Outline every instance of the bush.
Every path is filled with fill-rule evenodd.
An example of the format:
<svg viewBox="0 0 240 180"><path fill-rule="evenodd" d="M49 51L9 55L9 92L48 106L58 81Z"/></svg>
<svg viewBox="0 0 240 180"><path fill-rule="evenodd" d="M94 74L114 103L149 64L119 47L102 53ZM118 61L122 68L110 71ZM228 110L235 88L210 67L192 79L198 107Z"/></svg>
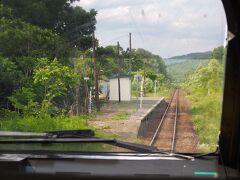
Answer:
<svg viewBox="0 0 240 180"><path fill-rule="evenodd" d="M199 66L194 73L190 75L184 85L183 85L187 93L187 96L191 104L191 109L190 109L192 116L192 120L199 139L199 151L216 151L216 146L218 142L218 139L220 124L221 102L222 88L221 84L223 75L223 69L222 65L215 60L210 60L207 67Z"/></svg>

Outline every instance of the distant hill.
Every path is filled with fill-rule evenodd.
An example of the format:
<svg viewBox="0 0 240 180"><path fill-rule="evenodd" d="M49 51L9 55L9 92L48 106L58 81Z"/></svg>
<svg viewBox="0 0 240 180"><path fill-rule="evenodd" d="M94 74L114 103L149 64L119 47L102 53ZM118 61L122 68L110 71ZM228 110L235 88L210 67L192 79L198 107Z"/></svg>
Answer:
<svg viewBox="0 0 240 180"><path fill-rule="evenodd" d="M192 60L188 60L182 61L178 63L175 63L167 65L167 71L171 77L175 80L179 81L184 80L185 75L190 72L194 71L200 64L205 66L206 64L207 66L208 60L206 59L194 59Z"/></svg>
<svg viewBox="0 0 240 180"><path fill-rule="evenodd" d="M186 59L184 60L188 59L192 59L190 60L197 59L208 59L210 56L212 52L210 51L206 51L208 52L204 52L190 53L185 55L175 56L167 59Z"/></svg>

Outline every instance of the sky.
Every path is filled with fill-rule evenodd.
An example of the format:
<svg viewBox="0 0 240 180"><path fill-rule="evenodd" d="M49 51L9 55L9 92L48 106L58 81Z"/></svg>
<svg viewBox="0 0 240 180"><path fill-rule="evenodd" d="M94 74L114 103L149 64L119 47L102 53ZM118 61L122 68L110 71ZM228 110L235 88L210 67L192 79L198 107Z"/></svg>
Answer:
<svg viewBox="0 0 240 180"><path fill-rule="evenodd" d="M132 48L143 48L164 58L195 52L202 52L212 50L216 47L223 45L226 33L226 22L225 13L222 5L221 0L79 0L81 1L74 4L82 7L87 10L94 9L98 12L97 16L96 35L101 46L116 45L118 40L123 49L129 47L129 32L132 32Z"/></svg>

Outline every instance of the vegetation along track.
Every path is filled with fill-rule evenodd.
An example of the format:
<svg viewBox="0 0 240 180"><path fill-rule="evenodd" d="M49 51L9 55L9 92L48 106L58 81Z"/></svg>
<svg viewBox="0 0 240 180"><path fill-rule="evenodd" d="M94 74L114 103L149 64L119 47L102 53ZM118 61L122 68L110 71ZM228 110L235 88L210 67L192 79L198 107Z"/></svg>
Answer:
<svg viewBox="0 0 240 180"><path fill-rule="evenodd" d="M171 152L195 152L197 145L197 137L192 124L190 120L190 116L188 110L188 105L186 100L179 89L175 89L169 102L168 105L165 109L164 114L160 117L158 117L162 119L155 121L159 122L155 132L151 139L150 144L152 146L154 146L161 150Z"/></svg>

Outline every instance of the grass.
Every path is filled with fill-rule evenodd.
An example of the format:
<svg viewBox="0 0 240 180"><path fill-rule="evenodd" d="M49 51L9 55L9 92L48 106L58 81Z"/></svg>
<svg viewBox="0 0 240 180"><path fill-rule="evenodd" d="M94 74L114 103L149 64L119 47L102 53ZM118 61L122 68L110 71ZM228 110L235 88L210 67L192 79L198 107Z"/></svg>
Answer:
<svg viewBox="0 0 240 180"><path fill-rule="evenodd" d="M16 113L10 112L4 117L0 119L0 131L9 131L32 132L43 132L63 130L72 130L91 129L95 131L95 136L105 138L115 138L119 137L116 134L104 132L102 129L97 129L87 124L89 117L85 115L86 116L74 116L68 117L64 116L50 117L49 115L43 114L38 117L30 116L21 117ZM50 150L71 151L90 151L99 152L108 151L108 152L113 150L113 146L107 144L99 143L86 143L82 144L78 143L67 144L62 143L58 144L50 144L46 145L38 144L31 145L27 144L23 144L15 145L17 144L3 145L0 144L0 149L11 150Z"/></svg>
<svg viewBox="0 0 240 180"><path fill-rule="evenodd" d="M165 85L163 85L159 87L156 94L156 97L168 97L169 95L169 90L170 92L172 87L168 87ZM154 92L146 92L146 95L143 97L154 97ZM136 97L136 93L133 89L132 93L132 97ZM139 94L139 99L140 97L140 92Z"/></svg>
<svg viewBox="0 0 240 180"><path fill-rule="evenodd" d="M165 98L169 97L169 91L170 93L172 88L170 87L164 86L160 86L160 87L157 92L156 96L159 97L164 97ZM154 97L154 92L147 92L145 97Z"/></svg>
<svg viewBox="0 0 240 180"><path fill-rule="evenodd" d="M218 142L218 138L220 125L220 114L221 106L220 99L220 95L219 93L217 94L213 94L210 96L188 96L189 99L191 103L191 109L190 109L194 126L195 129L198 135L199 141L198 151L201 152L212 152L216 150L216 146Z"/></svg>
<svg viewBox="0 0 240 180"><path fill-rule="evenodd" d="M131 114L130 112L116 112L118 113L111 115L113 116L110 116L107 118L104 119L108 121L117 120L128 120ZM104 129L109 129L109 127L108 127Z"/></svg>
<svg viewBox="0 0 240 180"><path fill-rule="evenodd" d="M126 120L130 117L131 113L127 112L119 112L117 113L110 119L115 120Z"/></svg>
<svg viewBox="0 0 240 180"><path fill-rule="evenodd" d="M116 134L106 133L101 130L88 125L89 117L85 115L86 116L73 116L69 117L63 116L52 117L46 114L40 115L39 117L29 116L22 117L15 113L9 113L9 114L5 116L6 117L0 119L0 131L10 131L31 132L45 132L49 131L68 130L69 130L91 129L95 131L96 136L100 137L109 138L115 138Z"/></svg>

